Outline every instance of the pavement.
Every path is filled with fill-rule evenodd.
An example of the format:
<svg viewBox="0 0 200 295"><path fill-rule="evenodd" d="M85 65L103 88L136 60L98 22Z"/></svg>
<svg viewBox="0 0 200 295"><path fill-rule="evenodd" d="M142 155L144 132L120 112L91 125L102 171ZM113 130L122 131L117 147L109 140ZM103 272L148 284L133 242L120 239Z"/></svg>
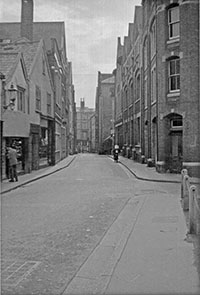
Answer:
<svg viewBox="0 0 200 295"><path fill-rule="evenodd" d="M199 275L200 271L199 238L188 235L187 225L180 201L180 195L175 195L165 192L155 193L155 191L147 191L130 199L112 225L105 234L103 238L77 272L61 295L68 294L146 294L200 294L200 279ZM155 168L138 163L123 157L119 157L120 164L126 166L129 170L137 179L154 182L160 182L164 185L171 184L180 185L181 181L181 174L161 174L156 172ZM54 173L69 166L72 161L77 157L74 155L66 158L54 166L45 168L25 175L21 175L18 182L11 183L3 181L2 185L2 194L17 188L31 182ZM199 183L199 179L191 178L192 183Z"/></svg>
<svg viewBox="0 0 200 295"><path fill-rule="evenodd" d="M18 180L18 182L9 182L9 180L3 180L3 182L1 184L1 193L2 195L18 188L22 186L35 181L42 178L57 172L69 166L75 158L75 155L70 155L64 159L53 166L49 166L42 168L38 170L35 170L30 173L19 175Z"/></svg>

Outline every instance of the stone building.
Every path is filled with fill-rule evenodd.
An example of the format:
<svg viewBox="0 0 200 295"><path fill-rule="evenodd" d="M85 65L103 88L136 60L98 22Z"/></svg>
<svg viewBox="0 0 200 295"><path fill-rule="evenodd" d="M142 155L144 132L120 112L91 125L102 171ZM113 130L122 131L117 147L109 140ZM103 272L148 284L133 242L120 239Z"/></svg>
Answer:
<svg viewBox="0 0 200 295"><path fill-rule="evenodd" d="M131 144L134 158L155 165L158 171L180 172L183 167L189 169L190 175L198 175L200 168L200 135L199 68L199 1L184 1L180 0L168 1L150 1L144 0L141 7L136 7L133 26L129 24L129 35L125 37L123 45L118 41L115 95L116 99L116 111L115 131L119 136L121 145ZM119 104L120 82L122 82L121 123L120 118ZM129 101L133 103L133 126L129 123L131 118ZM133 79L133 89L127 85Z"/></svg>
<svg viewBox="0 0 200 295"><path fill-rule="evenodd" d="M95 113L90 117L89 122L89 151L93 153L96 152L95 145L95 126L96 118Z"/></svg>
<svg viewBox="0 0 200 295"><path fill-rule="evenodd" d="M90 119L94 114L94 109L92 108L86 107L84 98L81 98L80 103L80 107L76 107L76 124L77 134L76 138L77 148L77 152L90 152L90 145L91 147L90 138Z"/></svg>

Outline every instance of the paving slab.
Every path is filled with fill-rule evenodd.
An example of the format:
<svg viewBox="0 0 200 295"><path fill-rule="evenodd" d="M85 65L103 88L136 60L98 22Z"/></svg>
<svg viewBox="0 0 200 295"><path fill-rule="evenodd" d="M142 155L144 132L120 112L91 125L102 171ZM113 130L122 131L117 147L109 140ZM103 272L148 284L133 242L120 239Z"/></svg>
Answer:
<svg viewBox="0 0 200 295"><path fill-rule="evenodd" d="M152 195L147 196L133 231L129 238L122 255L114 270L113 274L104 294L200 294L200 284L198 274L194 262L193 244L188 242L186 238L187 229L183 213L178 199L163 195Z"/></svg>

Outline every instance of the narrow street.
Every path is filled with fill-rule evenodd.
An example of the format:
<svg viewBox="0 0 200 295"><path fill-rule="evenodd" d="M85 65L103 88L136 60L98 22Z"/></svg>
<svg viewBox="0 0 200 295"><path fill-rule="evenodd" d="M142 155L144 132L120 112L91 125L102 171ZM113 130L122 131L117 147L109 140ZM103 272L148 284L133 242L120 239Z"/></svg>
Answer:
<svg viewBox="0 0 200 295"><path fill-rule="evenodd" d="M117 262L115 258L107 269L105 259L109 260L109 253L98 254L99 247L107 236L111 236L118 248L117 260L122 253L133 227L133 225L140 216L145 214L141 209L147 207L156 216L152 218L153 225L159 223L159 207L151 209L150 199L156 197L162 203L162 211L169 216L170 230L174 234L177 226L171 201L180 194L180 185L174 184L139 181L121 164L114 163L110 157L93 154L79 154L69 167L17 189L2 196L2 295L57 294L78 294L76 281L78 272L85 271L84 267L97 276L99 262L104 261L103 268L106 273L109 269L112 273ZM148 248L141 244L140 246L144 256L148 256ZM124 272L127 281L131 274L127 268ZM100 288L102 292L108 285L107 279ZM80 294L87 294L90 290L79 289ZM151 232L156 247L160 248L164 245L159 245ZM108 289L112 294L112 283ZM140 238L147 234L142 231ZM145 273L145 260L142 265ZM148 245L148 234L145 241ZM116 285L114 274L112 279ZM145 289L139 289L140 292L145 291ZM164 228L162 232L169 231ZM97 251L97 256L92 260ZM181 238L184 238L184 232Z"/></svg>
<svg viewBox="0 0 200 295"><path fill-rule="evenodd" d="M106 157L99 157L95 155L84 154L79 157L67 168L50 176L18 189L2 197L2 257L6 267L10 263L23 263L31 261L35 262L35 269L24 279L20 281L20 275L14 279L7 279L5 274L5 285L3 279L2 294L60 294L64 288L100 240L123 208L128 200L133 197L136 192L137 185L135 180L127 175L123 169ZM27 265L27 275L30 270Z"/></svg>

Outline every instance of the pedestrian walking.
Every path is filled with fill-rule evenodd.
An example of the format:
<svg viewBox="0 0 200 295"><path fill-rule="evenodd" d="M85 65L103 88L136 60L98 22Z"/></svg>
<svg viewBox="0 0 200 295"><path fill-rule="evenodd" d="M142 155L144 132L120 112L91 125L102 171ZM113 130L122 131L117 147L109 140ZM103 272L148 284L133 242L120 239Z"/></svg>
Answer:
<svg viewBox="0 0 200 295"><path fill-rule="evenodd" d="M14 182L14 178L17 182L18 181L17 170L17 151L15 147L13 146L8 148L8 155L10 170L10 182Z"/></svg>

